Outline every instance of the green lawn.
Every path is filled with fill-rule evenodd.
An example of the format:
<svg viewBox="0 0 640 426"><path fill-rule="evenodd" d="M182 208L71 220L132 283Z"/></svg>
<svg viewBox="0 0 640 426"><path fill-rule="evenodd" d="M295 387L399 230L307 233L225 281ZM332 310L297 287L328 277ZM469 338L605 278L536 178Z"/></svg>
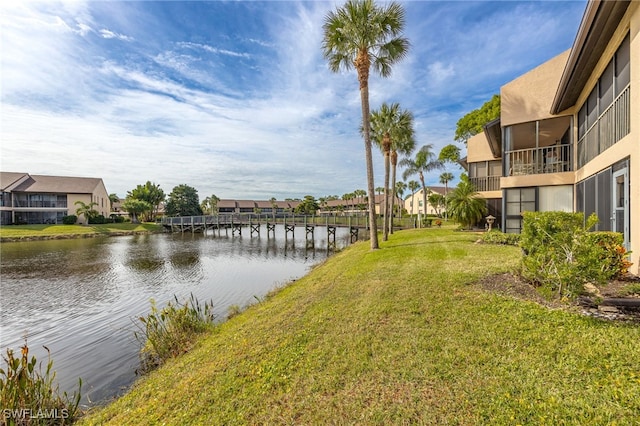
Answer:
<svg viewBox="0 0 640 426"><path fill-rule="evenodd" d="M82 419L85 424L141 425L150 424L416 424L579 425L640 424L640 327L604 322L562 310L550 310L535 304L484 292L471 283L484 275L515 269L520 251L514 247L473 244L478 235L434 228L396 232L378 251L370 251L368 242L357 243L339 253L295 283L216 328L191 351L140 381L126 396Z"/></svg>
<svg viewBox="0 0 640 426"><path fill-rule="evenodd" d="M0 239L40 238L47 237L82 236L90 234L116 234L126 232L155 232L163 230L160 225L152 224L141 224L123 223L115 224L88 225L12 225L0 227Z"/></svg>

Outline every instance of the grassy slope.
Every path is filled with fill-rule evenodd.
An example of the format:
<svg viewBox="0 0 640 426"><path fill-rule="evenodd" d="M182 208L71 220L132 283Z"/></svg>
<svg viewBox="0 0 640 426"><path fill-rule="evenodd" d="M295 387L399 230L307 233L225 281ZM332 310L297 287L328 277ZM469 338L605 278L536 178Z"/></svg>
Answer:
<svg viewBox="0 0 640 426"><path fill-rule="evenodd" d="M122 223L120 224L78 225L18 225L4 226L0 227L0 238L34 238L45 237L86 235L91 234L104 234L106 235L114 233L131 232L141 232L150 231L154 232L162 230L161 225L151 224L142 224Z"/></svg>
<svg viewBox="0 0 640 426"><path fill-rule="evenodd" d="M607 323L561 311L550 311L535 304L484 293L468 284L482 275L514 268L519 254L517 248L472 244L477 236L448 230L430 229L398 232L377 251L371 253L366 242L355 244L265 302L220 326L192 351L141 381L129 394L84 420L87 424L258 424L267 423L328 424L379 424L400 423L461 424L637 424L640 411L640 327Z"/></svg>

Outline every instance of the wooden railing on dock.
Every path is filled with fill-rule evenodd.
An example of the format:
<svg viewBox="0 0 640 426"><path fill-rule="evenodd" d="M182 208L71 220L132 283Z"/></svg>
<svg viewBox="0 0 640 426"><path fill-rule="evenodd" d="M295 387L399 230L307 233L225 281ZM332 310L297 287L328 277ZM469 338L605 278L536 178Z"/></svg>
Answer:
<svg viewBox="0 0 640 426"><path fill-rule="evenodd" d="M304 227L306 240L313 240L315 227L326 227L328 244L330 249L336 249L336 241L335 234L336 228L349 228L352 243L357 241L359 230L368 228L368 216L313 216L292 214L288 215L280 215L229 213L217 214L219 215L180 217L171 217L163 218L161 223L165 230L172 232L205 232L209 230L231 229L233 236L236 232L241 235L243 227L248 227L252 237L254 233L260 234L261 226L265 225L268 237L272 232L275 238L275 225L283 225L286 237L290 232L293 236L296 227Z"/></svg>
<svg viewBox="0 0 640 426"><path fill-rule="evenodd" d="M293 214L289 215L275 215L244 213L222 213L217 215L190 216L188 217L166 217L162 219L161 223L165 228L169 228L173 231L184 231L183 228L190 230L198 231L228 227L238 226L263 225L273 225L278 224L296 226L322 226L368 228L368 216L319 216L297 215Z"/></svg>
<svg viewBox="0 0 640 426"><path fill-rule="evenodd" d="M307 239L313 238L313 231L315 227L326 227L329 239L335 241L335 228L349 228L352 242L358 239L359 230L369 228L368 215L349 216L329 215L316 216L289 214L275 214L237 213L222 213L217 215L211 215L180 217L165 217L160 221L166 231L173 232L204 232L211 230L230 229L234 236L236 232L241 235L243 227L249 229L252 237L255 232L259 235L261 226L265 225L269 236L272 231L275 237L275 225L284 225L285 234L294 233L296 227L304 227ZM394 225L396 229L414 227L414 220L410 218L406 219L394 219ZM382 219L379 219L378 226L382 225Z"/></svg>

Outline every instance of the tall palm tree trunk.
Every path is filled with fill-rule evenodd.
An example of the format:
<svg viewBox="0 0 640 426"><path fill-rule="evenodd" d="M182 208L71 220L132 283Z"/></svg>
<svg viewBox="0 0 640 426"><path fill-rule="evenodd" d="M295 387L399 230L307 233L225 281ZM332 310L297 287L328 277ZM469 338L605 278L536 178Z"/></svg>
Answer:
<svg viewBox="0 0 640 426"><path fill-rule="evenodd" d="M391 163L391 181L392 195L390 207L391 212L389 226L389 233L393 234L393 226L394 211L396 196L396 178L397 156L397 152L394 150L392 150L390 159Z"/></svg>
<svg viewBox="0 0 640 426"><path fill-rule="evenodd" d="M389 135L388 133L384 135L383 141L384 161L385 172L384 179L384 209L381 209L384 215L383 220L383 241L388 241L389 225L390 220L389 215L389 184L390 176L389 178L390 162L390 146L391 144Z"/></svg>
<svg viewBox="0 0 640 426"><path fill-rule="evenodd" d="M427 211L427 199L426 192L427 192L424 180L424 176L422 172L421 173L420 171L419 176L422 186L423 192L422 196L423 200L423 204L424 218L421 218L423 222L425 217L426 219Z"/></svg>
<svg viewBox="0 0 640 426"><path fill-rule="evenodd" d="M360 85L361 101L362 119L365 148L365 158L367 173L367 189L369 196L368 202L369 206L370 248L374 250L379 248L377 233L377 227L375 207L375 191L373 167L372 152L372 146L370 134L370 109L369 102L368 81L370 65L370 59L366 50L359 53L354 64L358 74L358 78Z"/></svg>

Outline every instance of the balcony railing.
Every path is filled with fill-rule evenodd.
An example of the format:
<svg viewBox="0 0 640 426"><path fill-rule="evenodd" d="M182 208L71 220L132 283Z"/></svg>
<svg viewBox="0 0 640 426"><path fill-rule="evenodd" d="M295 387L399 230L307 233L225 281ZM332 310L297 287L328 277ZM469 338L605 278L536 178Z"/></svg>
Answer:
<svg viewBox="0 0 640 426"><path fill-rule="evenodd" d="M67 201L35 201L31 200L31 201L23 199L14 199L13 207L32 208L55 208L59 209L68 207Z"/></svg>
<svg viewBox="0 0 640 426"><path fill-rule="evenodd" d="M596 121L578 141L578 168L582 167L598 155L620 140L630 132L630 85L628 85L618 96L606 110L600 115Z"/></svg>
<svg viewBox="0 0 640 426"><path fill-rule="evenodd" d="M475 186L476 190L480 192L485 191L489 191L500 190L500 176L489 176L487 177L474 177L470 178L471 182Z"/></svg>
<svg viewBox="0 0 640 426"><path fill-rule="evenodd" d="M571 145L555 145L549 147L525 149L507 152L506 157L509 165L508 176L540 174L556 173L568 171L572 171L572 167Z"/></svg>

